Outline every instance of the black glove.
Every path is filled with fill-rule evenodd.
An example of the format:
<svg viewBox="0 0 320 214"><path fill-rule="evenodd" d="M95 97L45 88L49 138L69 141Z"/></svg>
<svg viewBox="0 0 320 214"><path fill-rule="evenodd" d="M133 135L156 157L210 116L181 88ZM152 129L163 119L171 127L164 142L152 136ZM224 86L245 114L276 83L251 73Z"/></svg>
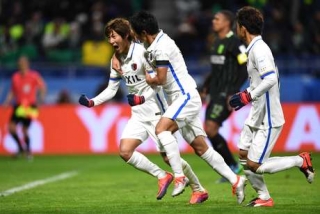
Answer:
<svg viewBox="0 0 320 214"><path fill-rule="evenodd" d="M234 108L235 108L236 111L240 109L244 106L251 102L252 100L250 93L246 90L245 91L237 93L233 95L232 96L229 102L230 106Z"/></svg>
<svg viewBox="0 0 320 214"><path fill-rule="evenodd" d="M86 95L82 94L79 99L79 102L80 104L90 108L94 106L94 101L89 99L88 98Z"/></svg>
<svg viewBox="0 0 320 214"><path fill-rule="evenodd" d="M129 105L132 106L134 106L142 104L146 101L145 100L144 96L140 96L132 94L128 94L130 95L127 95Z"/></svg>

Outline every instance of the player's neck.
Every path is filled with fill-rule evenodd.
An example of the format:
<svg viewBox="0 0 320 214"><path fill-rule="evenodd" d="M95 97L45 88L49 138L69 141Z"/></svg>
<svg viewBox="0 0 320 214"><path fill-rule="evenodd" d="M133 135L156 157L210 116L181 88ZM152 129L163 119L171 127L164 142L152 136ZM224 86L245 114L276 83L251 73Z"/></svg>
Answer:
<svg viewBox="0 0 320 214"><path fill-rule="evenodd" d="M24 76L27 74L28 70L29 69L21 69L20 72L21 75Z"/></svg>
<svg viewBox="0 0 320 214"><path fill-rule="evenodd" d="M218 37L221 39L225 38L230 31L230 29L228 28L224 28L226 29L222 29L219 33L218 31Z"/></svg>
<svg viewBox="0 0 320 214"><path fill-rule="evenodd" d="M248 33L247 35L246 33L246 41L247 45L249 45L255 37L260 36L258 35L253 35Z"/></svg>
<svg viewBox="0 0 320 214"><path fill-rule="evenodd" d="M148 35L146 36L147 42L148 44L152 44L156 38L158 34L159 33L152 35Z"/></svg>

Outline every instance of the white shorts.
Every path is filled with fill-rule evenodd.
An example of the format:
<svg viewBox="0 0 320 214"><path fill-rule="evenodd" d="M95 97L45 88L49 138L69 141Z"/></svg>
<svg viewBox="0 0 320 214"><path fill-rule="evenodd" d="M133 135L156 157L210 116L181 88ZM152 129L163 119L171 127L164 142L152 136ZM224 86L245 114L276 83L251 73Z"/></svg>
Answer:
<svg viewBox="0 0 320 214"><path fill-rule="evenodd" d="M179 130L182 136L186 141L190 145L197 136L202 136L206 137L207 136L204 130L202 122L199 115L197 117L193 118L190 120L188 120L186 125L180 129Z"/></svg>
<svg viewBox="0 0 320 214"><path fill-rule="evenodd" d="M263 163L269 158L273 148L282 130L283 126L271 128L269 129L259 129L250 127L246 125L244 125L244 127L242 131L240 136L240 140L238 144L238 148L244 150L248 151L248 159L254 162L261 164Z"/></svg>
<svg viewBox="0 0 320 214"><path fill-rule="evenodd" d="M202 107L202 102L199 94L197 90L196 89L190 92L189 92L184 95L180 95L172 102L163 115L163 117L169 118L177 122L177 123L180 129L195 118L198 117Z"/></svg>
<svg viewBox="0 0 320 214"><path fill-rule="evenodd" d="M158 151L163 152L165 151L161 144L160 143L155 133L155 128L159 120L145 121L139 121L132 118L130 118L123 131L121 137L121 139L137 139L141 141L142 142L146 141L149 137L156 143L156 147Z"/></svg>

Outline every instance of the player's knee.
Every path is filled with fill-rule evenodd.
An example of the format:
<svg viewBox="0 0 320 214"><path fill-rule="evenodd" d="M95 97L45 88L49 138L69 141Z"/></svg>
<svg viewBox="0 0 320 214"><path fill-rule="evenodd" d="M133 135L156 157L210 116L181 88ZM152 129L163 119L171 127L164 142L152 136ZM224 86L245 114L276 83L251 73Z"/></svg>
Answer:
<svg viewBox="0 0 320 214"><path fill-rule="evenodd" d="M209 138L213 138L218 134L219 126L216 122L209 120L208 119L205 123L205 131L207 135Z"/></svg>
<svg viewBox="0 0 320 214"><path fill-rule="evenodd" d="M208 149L208 146L205 141L203 137L201 136L197 136L194 140L190 145L191 145L194 151L198 156L202 156Z"/></svg>
<svg viewBox="0 0 320 214"><path fill-rule="evenodd" d="M14 134L16 134L16 126L13 124L9 124L8 129L9 133L13 135Z"/></svg>
<svg viewBox="0 0 320 214"><path fill-rule="evenodd" d="M167 131L165 126L164 126L160 123L159 122L155 128L155 132L157 136L158 135L163 132L166 131Z"/></svg>
<svg viewBox="0 0 320 214"><path fill-rule="evenodd" d="M207 128L205 128L205 131L207 135L209 138L213 138L218 134L218 130L211 129Z"/></svg>
<svg viewBox="0 0 320 214"><path fill-rule="evenodd" d="M156 127L155 131L156 135L158 135L163 132L163 130L157 127Z"/></svg>
<svg viewBox="0 0 320 214"><path fill-rule="evenodd" d="M247 159L248 151L242 150L240 150L239 153L239 159L245 161L246 163Z"/></svg>
<svg viewBox="0 0 320 214"><path fill-rule="evenodd" d="M127 162L131 157L133 153L133 151L125 150L120 150L119 154L122 159Z"/></svg>
<svg viewBox="0 0 320 214"><path fill-rule="evenodd" d="M247 161L247 168L253 172L256 172L260 165L257 163L251 161Z"/></svg>
<svg viewBox="0 0 320 214"><path fill-rule="evenodd" d="M167 156L165 156L164 155L163 160L166 164L170 166L170 164L169 160Z"/></svg>

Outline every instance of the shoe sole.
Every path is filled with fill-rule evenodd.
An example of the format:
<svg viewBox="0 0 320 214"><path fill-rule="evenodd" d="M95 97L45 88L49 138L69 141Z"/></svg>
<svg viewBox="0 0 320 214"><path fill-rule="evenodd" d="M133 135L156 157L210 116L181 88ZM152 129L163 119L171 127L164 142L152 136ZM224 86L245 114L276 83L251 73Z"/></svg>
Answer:
<svg viewBox="0 0 320 214"><path fill-rule="evenodd" d="M275 205L271 204L273 205L267 205L267 203L263 204L256 204L252 207L272 207Z"/></svg>
<svg viewBox="0 0 320 214"><path fill-rule="evenodd" d="M157 200L161 200L165 195L167 192L167 190L169 186L172 182L173 181L173 177L171 177L170 181L165 185L165 189L164 187L163 189L157 197Z"/></svg>
<svg viewBox="0 0 320 214"><path fill-rule="evenodd" d="M257 203L256 205L255 200L253 200L245 206L250 207L273 207L274 206L273 201L269 202L261 203ZM269 204L268 206L268 203L271 203L271 205Z"/></svg>
<svg viewBox="0 0 320 214"><path fill-rule="evenodd" d="M203 196L199 199L201 200L198 200L195 202L194 203L190 202L188 203L193 204L199 204L205 202L207 199L208 201L209 196L207 195L208 196Z"/></svg>
<svg viewBox="0 0 320 214"><path fill-rule="evenodd" d="M174 194L172 194L172 197L175 197L181 195L185 190L184 188L181 192Z"/></svg>

